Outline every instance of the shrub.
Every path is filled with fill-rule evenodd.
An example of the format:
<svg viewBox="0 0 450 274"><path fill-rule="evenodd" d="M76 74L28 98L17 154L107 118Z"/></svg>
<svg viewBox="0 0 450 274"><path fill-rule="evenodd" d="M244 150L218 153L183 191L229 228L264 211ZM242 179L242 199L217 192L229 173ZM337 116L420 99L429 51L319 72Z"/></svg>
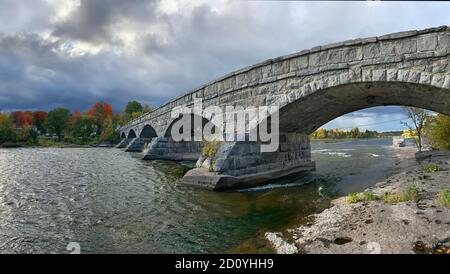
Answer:
<svg viewBox="0 0 450 274"><path fill-rule="evenodd" d="M378 197L372 192L363 192L362 195L362 199L365 201L373 201L378 199Z"/></svg>
<svg viewBox="0 0 450 274"><path fill-rule="evenodd" d="M29 145L32 145L37 143L38 134L35 130L30 127L26 127L18 131L17 141L23 143L25 143Z"/></svg>
<svg viewBox="0 0 450 274"><path fill-rule="evenodd" d="M349 193L347 197L347 202L350 204L356 203L360 201L360 199L358 195L358 193L351 192L353 193Z"/></svg>
<svg viewBox="0 0 450 274"><path fill-rule="evenodd" d="M402 196L397 194L389 193L391 192L387 192L383 194L383 201L387 203L395 203L402 202L403 200Z"/></svg>
<svg viewBox="0 0 450 274"><path fill-rule="evenodd" d="M418 202L421 198L419 193L419 189L414 185L409 185L406 189L403 195L403 200L406 201L413 201Z"/></svg>
<svg viewBox="0 0 450 274"><path fill-rule="evenodd" d="M384 202L389 203L396 203L408 201L412 201L416 202L420 201L421 197L419 193L419 189L414 185L409 185L402 194L395 194L388 192L384 193L382 198Z"/></svg>
<svg viewBox="0 0 450 274"><path fill-rule="evenodd" d="M220 147L222 142L218 141L208 141L204 140L203 143L202 155L209 157L215 157Z"/></svg>
<svg viewBox="0 0 450 274"><path fill-rule="evenodd" d="M366 192L360 193L349 193L347 197L347 202L350 204L359 202L364 201L374 201L379 199L373 192L367 191Z"/></svg>
<svg viewBox="0 0 450 274"><path fill-rule="evenodd" d="M438 201L442 206L450 208L450 191L448 190L444 190L438 193Z"/></svg>
<svg viewBox="0 0 450 274"><path fill-rule="evenodd" d="M429 164L425 166L423 167L425 168L423 168L425 172L429 173L433 173L439 171L439 168L437 164Z"/></svg>

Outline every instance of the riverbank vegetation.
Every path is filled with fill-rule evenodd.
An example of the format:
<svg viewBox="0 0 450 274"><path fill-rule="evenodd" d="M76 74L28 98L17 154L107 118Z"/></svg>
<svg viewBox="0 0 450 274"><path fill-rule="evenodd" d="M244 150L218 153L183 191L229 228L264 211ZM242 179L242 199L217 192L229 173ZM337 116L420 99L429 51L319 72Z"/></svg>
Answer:
<svg viewBox="0 0 450 274"><path fill-rule="evenodd" d="M379 135L381 134L376 131L372 131L366 130L367 131L362 131L361 132L359 128L354 128L350 130L336 129L329 129L329 130L322 128L320 128L311 135L312 138L317 139L336 139L357 138L373 138L381 136Z"/></svg>
<svg viewBox="0 0 450 274"><path fill-rule="evenodd" d="M450 191L448 190L442 190L444 191L440 191L437 196L438 196L438 201L441 205L445 207L450 208Z"/></svg>
<svg viewBox="0 0 450 274"><path fill-rule="evenodd" d="M0 147L17 147L38 146L47 147L84 146L98 144L112 144L118 142L119 138L116 128L120 125L128 123L132 119L144 113L144 111L150 111L150 107L142 105L135 101L129 102L122 113L114 113L111 105L106 102L97 102L85 112L75 111L71 113L69 109L63 108L56 108L48 112L42 111L17 111L9 113L4 112L0 112Z"/></svg>
<svg viewBox="0 0 450 274"><path fill-rule="evenodd" d="M435 115L437 116L432 116L428 117L425 127L425 134L430 145L434 148L444 150L450 150L450 117L440 114Z"/></svg>
<svg viewBox="0 0 450 274"><path fill-rule="evenodd" d="M402 137L407 138L414 138L419 151L421 151L424 145L430 147L431 149L446 150L450 150L450 117L442 114L438 114L434 115L428 111L419 108L411 107L406 107L404 108L408 118L408 122L402 122L403 125L410 128L403 133Z"/></svg>
<svg viewBox="0 0 450 274"><path fill-rule="evenodd" d="M389 204L410 201L418 202L421 198L419 189L414 185L408 185L406 189L400 194L396 193L386 192L379 196L369 191L364 192L360 193L349 193L346 200L350 204L361 202L374 201L381 200Z"/></svg>

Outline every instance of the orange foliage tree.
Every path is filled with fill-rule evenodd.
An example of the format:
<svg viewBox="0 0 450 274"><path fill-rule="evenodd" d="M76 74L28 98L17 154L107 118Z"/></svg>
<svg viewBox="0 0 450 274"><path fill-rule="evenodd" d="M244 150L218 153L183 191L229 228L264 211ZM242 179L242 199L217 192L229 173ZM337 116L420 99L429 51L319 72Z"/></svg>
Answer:
<svg viewBox="0 0 450 274"><path fill-rule="evenodd" d="M11 116L16 127L21 128L28 127L32 125L33 123L33 116L32 112L26 111L28 112L17 111L11 113Z"/></svg>
<svg viewBox="0 0 450 274"><path fill-rule="evenodd" d="M96 125L97 129L97 134L101 134L103 126L103 125L107 119L112 119L113 115L113 111L111 105L110 105L106 102L97 102L87 111L87 115L93 117L95 120Z"/></svg>

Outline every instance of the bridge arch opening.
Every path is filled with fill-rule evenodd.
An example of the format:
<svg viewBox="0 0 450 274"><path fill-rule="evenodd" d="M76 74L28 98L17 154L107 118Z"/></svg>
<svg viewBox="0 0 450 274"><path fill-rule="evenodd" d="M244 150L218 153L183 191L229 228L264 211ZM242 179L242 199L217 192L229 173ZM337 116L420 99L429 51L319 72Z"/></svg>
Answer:
<svg viewBox="0 0 450 274"><path fill-rule="evenodd" d="M198 115L192 114L184 114L173 120L165 132L164 137L172 137L172 131L177 122L181 122L181 119L187 119L186 123L190 121L191 128L186 130L190 130L190 137L194 137L196 133L201 135L197 135L199 136L203 136L203 129L204 131L206 125L210 122L210 120L204 117ZM201 124L202 124L201 128L196 128L195 125L195 119L201 119ZM218 132L218 127L214 124L211 130L211 133L214 134ZM184 134L186 129L183 126L179 128L178 132L180 135Z"/></svg>
<svg viewBox="0 0 450 274"><path fill-rule="evenodd" d="M132 128L128 134L128 138L130 139L138 137L137 136L134 130Z"/></svg>
<svg viewBox="0 0 450 274"><path fill-rule="evenodd" d="M150 125L145 125L141 132L139 137L142 138L152 138L157 137L157 134L154 128Z"/></svg>
<svg viewBox="0 0 450 274"><path fill-rule="evenodd" d="M121 139L125 139L126 137L126 136L125 132L122 132L121 135Z"/></svg>
<svg viewBox="0 0 450 274"><path fill-rule="evenodd" d="M280 132L293 132L310 134L327 123L339 117L352 112L368 108L380 106L411 106L429 110L447 115L450 115L450 90L429 85L400 82L367 82L347 85L341 85L317 91L308 96L299 99L280 108L279 119L279 126Z"/></svg>

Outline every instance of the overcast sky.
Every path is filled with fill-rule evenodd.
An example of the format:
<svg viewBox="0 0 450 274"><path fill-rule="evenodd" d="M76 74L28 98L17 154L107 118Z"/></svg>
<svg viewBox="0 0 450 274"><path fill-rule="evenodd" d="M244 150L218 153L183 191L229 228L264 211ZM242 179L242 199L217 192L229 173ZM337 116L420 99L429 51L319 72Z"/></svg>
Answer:
<svg viewBox="0 0 450 274"><path fill-rule="evenodd" d="M127 101L134 100L156 106L234 70L271 58L328 43L407 30L449 25L450 17L450 3L436 2L405 2L369 4L365 2L286 2L244 1L128 0L0 0L0 110L7 111L22 109L41 109L48 110L58 106L84 111L94 102L100 100L110 102L116 111L121 110ZM385 107L364 110L341 117L327 125L327 127L346 127L372 125L364 128L383 130L399 129L401 124L397 121L388 124L380 122L402 119L404 115L398 107Z"/></svg>

